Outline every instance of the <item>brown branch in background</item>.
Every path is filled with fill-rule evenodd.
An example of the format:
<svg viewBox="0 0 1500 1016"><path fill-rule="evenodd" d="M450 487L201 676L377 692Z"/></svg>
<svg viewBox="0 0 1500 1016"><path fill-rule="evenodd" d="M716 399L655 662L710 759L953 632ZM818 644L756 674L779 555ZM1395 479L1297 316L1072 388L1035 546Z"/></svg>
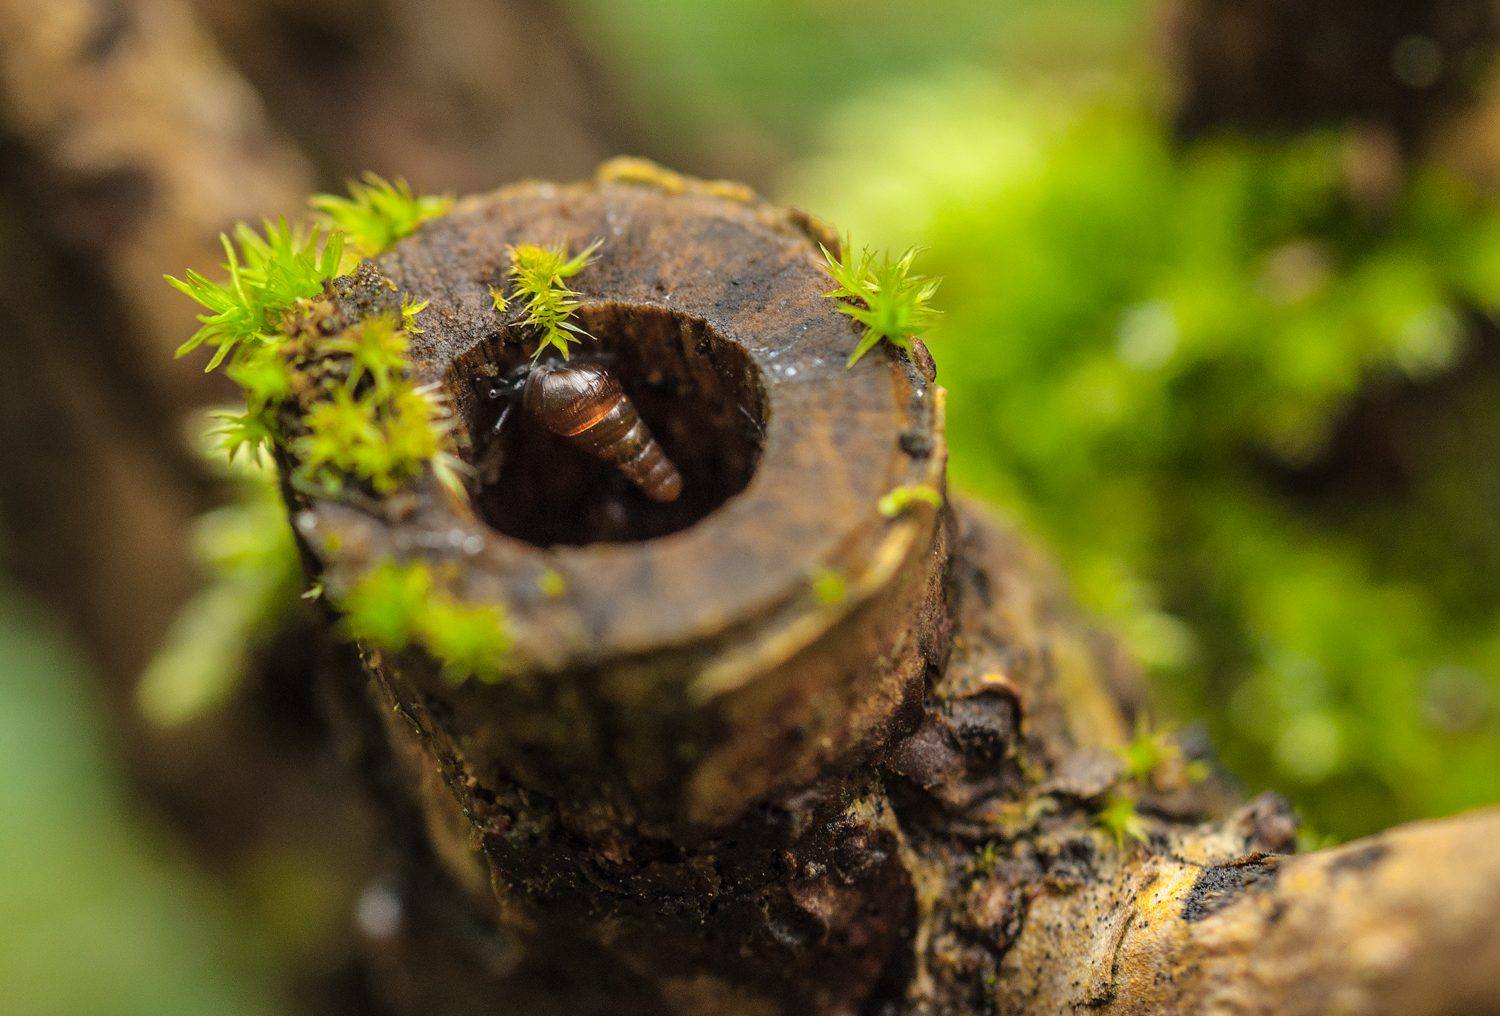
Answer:
<svg viewBox="0 0 1500 1016"><path fill-rule="evenodd" d="M185 447L182 418L193 405L232 399L233 387L202 371L203 357L174 362L172 352L195 326L193 304L167 287L160 276L223 261L218 234L240 220L302 208L311 177L299 155L275 135L252 91L218 55L186 5L169 1L58 3L0 2L0 302L0 492L7 568L59 612L100 665L113 736L154 807L174 817L201 858L233 888L283 950L290 978L320 997L319 978L345 961L353 933L347 918L376 852L364 800L328 755L310 690L315 657L304 625L268 649L234 710L170 734L148 728L135 709L135 681L198 579L190 556L193 518L220 497Z"/></svg>
<svg viewBox="0 0 1500 1016"><path fill-rule="evenodd" d="M293 135L317 166L324 186L336 187L366 171L407 178L420 192L481 192L501 181L530 177L570 179L584 173L605 156L639 146L622 105L558 4L540 0L380 0L366 4L335 0L193 0L223 48L258 89L276 122Z"/></svg>
<svg viewBox="0 0 1500 1016"><path fill-rule="evenodd" d="M1032 902L1023 933L1005 960L1001 982L1018 998L1002 1003L1000 1012L1026 1013L1081 1009L1108 1015L1224 1012L1292 1016L1338 1013L1415 1015L1494 1012L1500 999L1500 849L1500 810L1490 809L1443 821L1414 823L1339 847L1296 858L1249 851L1217 830L1195 830L1173 838L1163 849L1099 856L1083 886L1051 887Z"/></svg>
<svg viewBox="0 0 1500 1016"><path fill-rule="evenodd" d="M256 94L220 56L187 3L165 0L104 3L64 0L42 4L13 0L0 5L0 77L5 125L38 163L45 205L58 208L55 230L60 243L96 257L128 324L131 354L143 364L142 373L179 408L222 397L223 389L193 376L192 363L173 363L171 352L194 327L195 307L161 285L162 272L222 261L216 237L237 221L300 212L311 182L305 163L268 123Z"/></svg>

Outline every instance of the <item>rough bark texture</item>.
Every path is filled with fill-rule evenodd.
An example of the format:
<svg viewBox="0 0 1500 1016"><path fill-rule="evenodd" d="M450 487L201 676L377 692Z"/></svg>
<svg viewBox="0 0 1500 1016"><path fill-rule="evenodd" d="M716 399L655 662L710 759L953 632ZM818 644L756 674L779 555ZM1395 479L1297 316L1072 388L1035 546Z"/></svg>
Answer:
<svg viewBox="0 0 1500 1016"><path fill-rule="evenodd" d="M1437 1012L1500 1009L1495 902L1500 890L1497 812L1409 828L1308 858L1287 857L1296 827L1285 801L1267 795L1235 811L1222 787L1164 777L1142 803L1146 839L1118 846L1093 820L1122 776L1117 756L1140 686L1116 647L1075 615L1042 564L1001 526L961 500L938 511L920 500L891 518L876 510L881 495L900 485L943 485L942 396L924 349L911 359L885 345L845 372L858 331L827 302L815 244L831 237L807 217L769 207L739 187L688 180L637 162L611 162L585 185L522 185L469 201L381 257L378 267L401 290L430 301L413 352L422 379L442 382L457 406L479 478L470 506L428 487L382 503L294 499L298 532L333 591L383 559L426 560L453 596L506 606L516 642L503 682L452 684L421 648L362 652L369 688L346 685L345 708L389 757L387 800L422 816L424 865L444 874L458 926L383 945L412 982L409 1009L433 1013L433 955L487 927L491 964L468 967L478 1010L688 1014L1174 1012ZM606 358L685 477L684 508L657 506L562 443L537 453L538 427L494 440L476 385L531 352L489 300L511 242L586 244L603 237L597 263L576 280L591 335L581 354ZM816 596L815 575L842 575L846 597ZM539 578L551 571L565 581L548 596Z"/></svg>
<svg viewBox="0 0 1500 1016"><path fill-rule="evenodd" d="M1025 933L1003 963L1002 982L1013 996L1002 1001L1001 1011L1022 1012L1089 1010L1106 1013L1411 1014L1500 1012L1496 978L1500 963L1500 812L1492 809L1445 821L1406 825L1338 848L1294 858L1250 851L1236 838L1199 830L1171 839L1165 848L1098 858L1090 884L1068 893L1044 893L1031 904ZM1075 964L1059 967L1054 957L1067 955Z"/></svg>

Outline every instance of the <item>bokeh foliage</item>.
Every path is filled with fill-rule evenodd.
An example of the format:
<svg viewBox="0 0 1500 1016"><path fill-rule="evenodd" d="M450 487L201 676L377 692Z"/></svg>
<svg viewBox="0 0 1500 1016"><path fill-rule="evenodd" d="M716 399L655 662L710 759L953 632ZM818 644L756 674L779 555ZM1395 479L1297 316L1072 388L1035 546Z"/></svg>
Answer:
<svg viewBox="0 0 1500 1016"><path fill-rule="evenodd" d="M1178 145L1148 104L1121 92L1020 90L983 75L964 74L893 89L846 107L831 120L829 149L790 183L788 196L880 243L930 245L920 268L946 278L935 302L946 314L929 341L948 391L953 480L1005 506L1062 557L1080 598L1126 636L1174 718L1205 717L1225 762L1251 788L1290 791L1315 828L1343 837L1500 799L1500 412L1493 366L1482 370L1500 308L1500 208L1436 168L1419 169L1386 201L1355 197L1359 139L1339 131L1268 143L1229 137ZM1365 462L1353 427L1383 422L1387 461Z"/></svg>
<svg viewBox="0 0 1500 1016"><path fill-rule="evenodd" d="M116 767L97 703L89 701L86 689L98 679L70 645L68 634L41 609L0 578L0 815L0 856L6 869L0 892L0 979L4 983L2 1011L19 1016L265 1016L286 1010L277 981L274 944L259 934L229 894L189 867L163 834L146 822Z"/></svg>

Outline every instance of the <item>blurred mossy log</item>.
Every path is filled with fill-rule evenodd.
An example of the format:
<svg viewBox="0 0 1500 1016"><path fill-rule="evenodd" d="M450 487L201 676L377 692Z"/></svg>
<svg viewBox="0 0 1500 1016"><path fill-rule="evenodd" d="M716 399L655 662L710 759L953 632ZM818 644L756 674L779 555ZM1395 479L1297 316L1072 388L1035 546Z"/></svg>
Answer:
<svg viewBox="0 0 1500 1016"><path fill-rule="evenodd" d="M880 504L893 489L944 489L943 394L924 348L909 357L887 345L845 371L858 332L829 303L817 245L836 246L827 228L732 185L699 182L620 159L583 185L523 184L470 200L380 257L377 267L399 291L426 302L410 352L420 379L445 387L477 478L468 504L429 484L385 500L290 496L298 534L334 598L384 561L421 562L459 600L503 608L514 640L501 680L456 682L424 647L362 647L372 713L451 884L510 944L490 995L496 1012L523 1006L622 1013L1051 1013L1119 1005L1119 1011L1206 1013L1227 998L1251 1011L1278 1011L1297 974L1311 980L1307 998L1376 1005L1395 998L1500 1005L1493 925L1479 917L1500 891L1495 812L1418 827L1308 858L1285 857L1296 828L1285 801L1267 795L1234 812L1223 788L1156 771L1123 847L1095 819L1123 784L1122 746L1140 685L1117 647L1071 610L1047 568L1003 527L966 502ZM581 247L600 238L597 260L575 280L589 337L577 353L609 362L685 480L680 504L656 505L526 418L497 438L483 384L529 355L525 334L493 309L511 243ZM1466 952L1489 977L1447 978L1447 956ZM404 967L420 997L420 959Z"/></svg>
<svg viewBox="0 0 1500 1016"><path fill-rule="evenodd" d="M191 0L226 54L257 89L272 119L295 138L329 188L368 171L407 178L420 193L471 192L503 179L574 177L585 172L611 151L641 148L626 109L562 6L548 0L447 0L440 4L408 0L349 3L344 0Z"/></svg>

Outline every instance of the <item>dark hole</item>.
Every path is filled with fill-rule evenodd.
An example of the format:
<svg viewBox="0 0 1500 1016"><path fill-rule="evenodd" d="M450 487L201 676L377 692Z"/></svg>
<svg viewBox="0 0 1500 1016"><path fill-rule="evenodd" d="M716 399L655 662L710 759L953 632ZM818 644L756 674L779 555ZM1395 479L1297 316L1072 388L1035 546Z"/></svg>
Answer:
<svg viewBox="0 0 1500 1016"><path fill-rule="evenodd" d="M593 337L571 347L571 362L600 362L616 375L630 400L682 477L681 496L666 504L649 498L612 465L590 455L567 438L553 433L522 407L519 395L498 440L490 432L503 403L486 397L489 381L530 360L537 342L519 328L487 340L456 362L448 380L473 441L469 455L482 483L475 505L488 524L505 534L539 546L642 541L680 531L699 521L747 486L758 460L763 432L763 399L758 371L741 348L717 335L703 321L656 308L619 303L579 309L577 323Z"/></svg>

